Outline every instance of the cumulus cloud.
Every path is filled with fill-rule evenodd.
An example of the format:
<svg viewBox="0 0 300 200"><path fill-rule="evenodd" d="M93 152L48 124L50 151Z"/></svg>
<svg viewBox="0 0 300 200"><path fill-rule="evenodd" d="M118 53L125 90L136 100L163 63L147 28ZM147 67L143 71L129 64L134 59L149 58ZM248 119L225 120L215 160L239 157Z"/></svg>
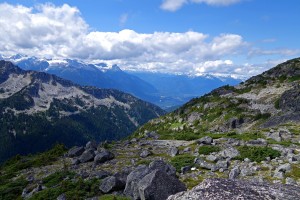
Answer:
<svg viewBox="0 0 300 200"><path fill-rule="evenodd" d="M208 5L217 6L226 6L237 3L243 0L163 0L162 4L161 5L161 9L169 11L175 11L181 8L184 4L191 3L204 3Z"/></svg>
<svg viewBox="0 0 300 200"><path fill-rule="evenodd" d="M246 72L236 69L242 67L236 64L225 57L248 56L251 54L261 53L258 48L250 51L248 43L244 40L242 36L234 34L221 34L216 36L212 36L202 33L191 31L180 33L167 32L141 33L126 29L119 32L108 32L92 31L88 24L82 18L79 10L66 4L61 6L55 6L52 4L43 4L31 8L19 5L11 5L3 2L0 6L0 54L5 55L11 55L19 53L31 56L51 58L66 58L77 59L91 63L101 62L105 62L109 64L119 64L122 69L129 70L142 70L172 73L185 73L189 74L206 73L215 73L219 72L225 74L234 73L238 75ZM287 50L283 52L277 51L279 53L290 54ZM266 54L273 52L264 52Z"/></svg>

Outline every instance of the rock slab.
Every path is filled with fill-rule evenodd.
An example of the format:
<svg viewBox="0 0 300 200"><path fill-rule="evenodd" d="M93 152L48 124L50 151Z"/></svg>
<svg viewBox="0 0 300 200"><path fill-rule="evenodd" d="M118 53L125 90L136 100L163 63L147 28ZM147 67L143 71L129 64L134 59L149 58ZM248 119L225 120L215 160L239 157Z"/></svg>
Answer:
<svg viewBox="0 0 300 200"><path fill-rule="evenodd" d="M185 192L181 192L176 194L169 197L168 200L220 200L218 199L227 200L237 199L254 200L263 200L267 199L286 200L292 200L299 199L300 195L300 187L289 185L262 183L247 181L240 180L220 179L207 179L200 184L189 191Z"/></svg>

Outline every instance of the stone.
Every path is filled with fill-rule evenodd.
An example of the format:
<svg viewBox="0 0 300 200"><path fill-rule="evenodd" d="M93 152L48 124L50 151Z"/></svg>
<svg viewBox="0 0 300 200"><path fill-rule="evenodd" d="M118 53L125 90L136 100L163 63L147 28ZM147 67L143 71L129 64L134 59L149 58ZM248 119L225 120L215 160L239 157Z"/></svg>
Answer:
<svg viewBox="0 0 300 200"><path fill-rule="evenodd" d="M260 200L269 199L286 200L290 200L299 199L300 193L300 188L292 185L272 184L265 182L255 182L243 180L219 179L206 179L201 183L197 186L186 192L181 192L174 195L168 197L168 200L209 200L231 199Z"/></svg>
<svg viewBox="0 0 300 200"><path fill-rule="evenodd" d="M284 179L284 172L280 171L275 171L273 177L276 178L280 179Z"/></svg>
<svg viewBox="0 0 300 200"><path fill-rule="evenodd" d="M154 131L150 131L152 132L148 132L145 134L146 138L159 139L159 134L158 134Z"/></svg>
<svg viewBox="0 0 300 200"><path fill-rule="evenodd" d="M160 170L154 170L154 171L144 177L138 184L138 189L140 197L141 200L151 199L152 200L163 200L167 199L170 195L186 190L186 186L176 178L172 176L170 176L166 173Z"/></svg>
<svg viewBox="0 0 300 200"><path fill-rule="evenodd" d="M114 159L114 157L115 157L113 153L107 150L105 150L101 152L94 157L94 163L97 164L103 163L110 160Z"/></svg>
<svg viewBox="0 0 300 200"><path fill-rule="evenodd" d="M282 140L282 138L280 132L269 132L271 133L267 133L266 136L266 137L274 140L278 142L281 142Z"/></svg>
<svg viewBox="0 0 300 200"><path fill-rule="evenodd" d="M89 141L88 143L87 141L85 148L86 150L91 149L96 150L97 148L97 143L94 141Z"/></svg>
<svg viewBox="0 0 300 200"><path fill-rule="evenodd" d="M178 148L174 147L171 147L169 151L169 155L172 157L176 157L174 156L178 155L179 151Z"/></svg>
<svg viewBox="0 0 300 200"><path fill-rule="evenodd" d="M281 165L275 170L277 171L286 173L287 172L291 171L291 164L290 163L286 163L286 164Z"/></svg>
<svg viewBox="0 0 300 200"><path fill-rule="evenodd" d="M183 149L183 152L186 153L191 151L191 147L187 147Z"/></svg>
<svg viewBox="0 0 300 200"><path fill-rule="evenodd" d="M151 152L147 150L143 150L140 154L141 159L142 158L145 158L149 156L150 154L151 156Z"/></svg>
<svg viewBox="0 0 300 200"><path fill-rule="evenodd" d="M181 168L181 174L185 174L191 171L191 166L185 166Z"/></svg>
<svg viewBox="0 0 300 200"><path fill-rule="evenodd" d="M106 178L101 182L101 184L99 188L103 193L110 193L114 191L118 191L121 190L125 188L125 184L117 178L114 176L110 176Z"/></svg>
<svg viewBox="0 0 300 200"><path fill-rule="evenodd" d="M99 179L103 179L107 177L111 176L111 173L106 171L97 171L96 173L95 171L95 176Z"/></svg>
<svg viewBox="0 0 300 200"><path fill-rule="evenodd" d="M139 181L148 174L149 174L150 170L149 170L148 166L142 165L140 165L128 175L125 188L124 193L126 196L130 196L133 199L139 199L140 194L139 196L138 185Z"/></svg>
<svg viewBox="0 0 300 200"><path fill-rule="evenodd" d="M196 158L194 161L195 164L200 166L201 168L211 170L213 169L215 171L219 169L216 169L215 165L211 163L209 163L200 158Z"/></svg>
<svg viewBox="0 0 300 200"><path fill-rule="evenodd" d="M239 167L235 167L232 169L231 170L229 174L229 179L236 179L239 175L241 171L240 171Z"/></svg>
<svg viewBox="0 0 300 200"><path fill-rule="evenodd" d="M139 188L139 183L144 177L152 172L157 170L162 172L166 174L170 177L172 177L176 178L176 169L171 165L166 163L162 160L155 160L150 163L149 166L143 165L138 166L138 167L131 172L127 177L126 184L124 192L125 195L130 197L133 199L140 199Z"/></svg>
<svg viewBox="0 0 300 200"><path fill-rule="evenodd" d="M66 195L64 194L62 194L58 196L57 199L58 200L67 200Z"/></svg>
<svg viewBox="0 0 300 200"><path fill-rule="evenodd" d="M197 140L196 142L199 144L204 144L208 145L212 144L213 140L211 137L207 136L206 136L204 137L203 137Z"/></svg>
<svg viewBox="0 0 300 200"><path fill-rule="evenodd" d="M239 151L235 148L231 147L229 147L223 150L219 153L220 156L226 159L226 158L230 158L231 159L240 155Z"/></svg>
<svg viewBox="0 0 300 200"><path fill-rule="evenodd" d="M255 140L251 140L246 143L248 147L249 146L266 146L268 144L266 140L264 139L258 138L260 139Z"/></svg>
<svg viewBox="0 0 300 200"><path fill-rule="evenodd" d="M293 185L297 185L297 183L293 178L287 177L286 180L286 184Z"/></svg>
<svg viewBox="0 0 300 200"><path fill-rule="evenodd" d="M76 165L80 164L80 160L77 158L73 158L71 161L71 165Z"/></svg>
<svg viewBox="0 0 300 200"><path fill-rule="evenodd" d="M206 155L206 160L213 162L214 162L218 161L218 157L213 155L208 155L207 157Z"/></svg>
<svg viewBox="0 0 300 200"><path fill-rule="evenodd" d="M240 175L244 177L245 176L250 176L254 175L255 171L254 168L250 167L245 167L247 168L242 168L240 174Z"/></svg>
<svg viewBox="0 0 300 200"><path fill-rule="evenodd" d="M80 156L85 150L83 147L78 147L76 146L74 147L69 150L67 155L69 156L67 157L71 157L71 158Z"/></svg>
<svg viewBox="0 0 300 200"><path fill-rule="evenodd" d="M198 112L192 112L187 118L187 122L190 124L194 123L194 122L199 120L200 118L201 120L201 114Z"/></svg>
<svg viewBox="0 0 300 200"><path fill-rule="evenodd" d="M156 170L160 170L167 173L168 175L172 176L176 176L176 168L171 165L167 163L162 160L154 160L156 161L152 161L149 165L149 168L151 171Z"/></svg>
<svg viewBox="0 0 300 200"><path fill-rule="evenodd" d="M94 160L95 155L94 150L90 150L92 149L84 151L82 155L81 155L79 159L81 163L84 163Z"/></svg>
<svg viewBox="0 0 300 200"><path fill-rule="evenodd" d="M219 169L222 169L220 168L224 169L228 169L229 165L229 162L225 160L220 160L216 163L216 167Z"/></svg>

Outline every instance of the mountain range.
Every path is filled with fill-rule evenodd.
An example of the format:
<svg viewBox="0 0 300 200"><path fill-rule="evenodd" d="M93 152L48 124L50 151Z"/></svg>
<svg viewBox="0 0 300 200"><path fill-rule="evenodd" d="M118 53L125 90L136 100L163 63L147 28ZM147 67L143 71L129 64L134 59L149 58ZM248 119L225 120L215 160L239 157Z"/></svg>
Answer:
<svg viewBox="0 0 300 200"><path fill-rule="evenodd" d="M233 85L238 84L242 80L229 77L219 77L211 75L195 76L168 74L149 72L145 72L123 71L116 65L109 66L105 63L87 64L81 61L69 59L63 59L59 60L51 59L42 59L18 54L4 59L12 62L25 70L32 70L50 73L78 84L82 85L95 86L101 88L116 89L133 95L139 98L157 105L164 109L167 109L184 104L192 98L202 95L216 88L226 84Z"/></svg>
<svg viewBox="0 0 300 200"><path fill-rule="evenodd" d="M151 119L166 113L157 106L138 99L131 95L112 89L101 89L89 86L82 86L72 83L72 82L44 72L24 71L10 62L4 61L0 61L0 118L1 122L0 131L0 160L2 161L16 154L26 154L44 150L50 147L55 143L63 143L68 146L81 144L89 140L94 140L99 141L120 139L126 137L139 126Z"/></svg>

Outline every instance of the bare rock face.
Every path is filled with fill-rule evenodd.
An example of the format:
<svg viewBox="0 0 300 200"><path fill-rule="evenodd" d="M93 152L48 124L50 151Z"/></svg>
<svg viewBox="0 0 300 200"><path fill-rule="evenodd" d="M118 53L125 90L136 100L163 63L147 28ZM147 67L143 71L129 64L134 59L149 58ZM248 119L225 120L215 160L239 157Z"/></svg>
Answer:
<svg viewBox="0 0 300 200"><path fill-rule="evenodd" d="M239 199L252 200L263 200L267 199L286 200L292 200L299 199L300 195L300 187L289 185L274 184L253 182L247 181L238 180L222 179L207 179L200 184L189 191L185 192L181 192L176 194L169 197L168 200L220 200L218 199L227 200L235 200Z"/></svg>

